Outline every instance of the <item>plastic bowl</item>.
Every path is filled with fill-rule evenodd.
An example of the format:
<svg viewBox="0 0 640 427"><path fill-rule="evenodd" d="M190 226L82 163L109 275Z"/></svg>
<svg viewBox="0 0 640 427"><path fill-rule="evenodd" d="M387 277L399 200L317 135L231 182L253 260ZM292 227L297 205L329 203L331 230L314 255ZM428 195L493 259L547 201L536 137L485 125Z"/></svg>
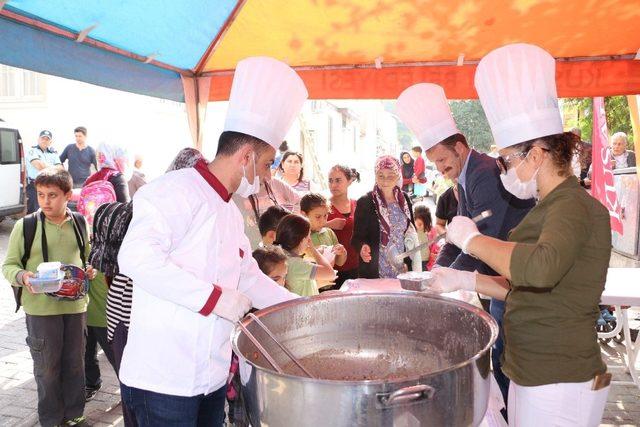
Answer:
<svg viewBox="0 0 640 427"><path fill-rule="evenodd" d="M55 292L59 291L62 286L62 281L64 277L64 272L59 270L58 278L44 277L39 277L38 275L31 277L29 281L31 285L32 291L35 293L48 293Z"/></svg>
<svg viewBox="0 0 640 427"><path fill-rule="evenodd" d="M427 272L409 272L400 274L397 276L403 289L408 290L421 292L426 290L433 280L433 276L431 272L425 271Z"/></svg>

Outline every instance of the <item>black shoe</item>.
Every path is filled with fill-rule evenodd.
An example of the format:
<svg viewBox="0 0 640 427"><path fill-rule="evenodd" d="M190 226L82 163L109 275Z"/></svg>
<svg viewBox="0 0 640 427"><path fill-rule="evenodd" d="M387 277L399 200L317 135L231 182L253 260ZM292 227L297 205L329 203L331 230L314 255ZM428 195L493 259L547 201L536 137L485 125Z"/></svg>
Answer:
<svg viewBox="0 0 640 427"><path fill-rule="evenodd" d="M85 402L87 402L91 400L101 388L102 384L100 384L95 387L85 387Z"/></svg>

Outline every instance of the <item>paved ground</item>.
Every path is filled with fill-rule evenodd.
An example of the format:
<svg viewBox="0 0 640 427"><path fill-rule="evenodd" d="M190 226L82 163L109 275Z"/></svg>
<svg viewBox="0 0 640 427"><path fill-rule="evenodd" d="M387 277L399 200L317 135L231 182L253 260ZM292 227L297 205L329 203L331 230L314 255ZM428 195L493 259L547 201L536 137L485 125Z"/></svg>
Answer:
<svg viewBox="0 0 640 427"><path fill-rule="evenodd" d="M36 388L32 372L32 364L28 348L25 343L26 330L23 312L14 313L13 295L7 283L1 277L0 282L0 426L33 426L37 424L37 403ZM117 380L105 357L101 354L100 359L103 381L103 388L87 406L85 412L90 424L97 426L124 426L121 414L119 390ZM602 426L640 426L640 390L633 386L614 385L610 393ZM621 366L623 358L624 348L612 342L603 348L603 354L609 365ZM13 222L8 220L0 224L0 261L4 259L8 238ZM629 376L618 370L614 378L621 380L629 380ZM636 312L632 317L637 317L640 313Z"/></svg>
<svg viewBox="0 0 640 427"><path fill-rule="evenodd" d="M13 294L7 282L1 277L0 282L0 427L9 426L32 426L37 425L37 400L36 387L33 375L33 367L28 347L25 342L26 328L23 311L14 314L15 306L13 299ZM86 405L85 413L91 424L96 426L123 425L120 406L119 386L116 376L103 353L99 357L103 382L103 386L92 401ZM0 262L4 260L10 232L14 221L6 220L0 224Z"/></svg>

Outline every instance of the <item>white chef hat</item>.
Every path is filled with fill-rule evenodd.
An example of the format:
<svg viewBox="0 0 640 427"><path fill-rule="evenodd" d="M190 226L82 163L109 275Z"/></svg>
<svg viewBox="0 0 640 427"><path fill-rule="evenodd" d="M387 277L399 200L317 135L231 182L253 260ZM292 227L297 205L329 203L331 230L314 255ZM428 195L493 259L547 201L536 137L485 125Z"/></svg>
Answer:
<svg viewBox="0 0 640 427"><path fill-rule="evenodd" d="M396 108L397 115L408 127L414 134L425 151L431 148L448 137L460 133L452 116L449 105L442 87L438 85L429 83L420 83L405 89L398 98Z"/></svg>
<svg viewBox="0 0 640 427"><path fill-rule="evenodd" d="M555 60L550 54L538 46L527 44L510 44L494 50L481 59L475 74L475 86L492 131L496 145L500 148L504 148L537 138L564 132L558 104L555 77Z"/></svg>
<svg viewBox="0 0 640 427"><path fill-rule="evenodd" d="M250 135L266 142L277 150L281 144L308 96L307 90L300 76L285 63L269 57L249 57L239 62L236 68L231 89L227 114L223 131L235 131Z"/></svg>

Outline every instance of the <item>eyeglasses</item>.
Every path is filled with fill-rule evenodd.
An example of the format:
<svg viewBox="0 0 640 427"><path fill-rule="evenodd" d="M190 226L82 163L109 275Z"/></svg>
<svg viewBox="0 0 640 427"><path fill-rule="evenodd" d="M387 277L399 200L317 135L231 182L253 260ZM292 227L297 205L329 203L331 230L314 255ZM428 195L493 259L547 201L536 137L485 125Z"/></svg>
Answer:
<svg viewBox="0 0 640 427"><path fill-rule="evenodd" d="M513 153L509 155L503 156L498 156L496 159L496 163L499 169L501 174L506 174L511 165L514 158L525 157L528 153L528 151L519 152Z"/></svg>
<svg viewBox="0 0 640 427"><path fill-rule="evenodd" d="M513 153L509 155L505 156L500 156L496 158L496 163L499 169L501 174L507 174L508 169L511 167L513 159L518 157L523 158L521 157L526 157L529 152L535 147L539 148L544 151L549 152L550 150L546 148L538 146L533 146L528 149L524 151Z"/></svg>

